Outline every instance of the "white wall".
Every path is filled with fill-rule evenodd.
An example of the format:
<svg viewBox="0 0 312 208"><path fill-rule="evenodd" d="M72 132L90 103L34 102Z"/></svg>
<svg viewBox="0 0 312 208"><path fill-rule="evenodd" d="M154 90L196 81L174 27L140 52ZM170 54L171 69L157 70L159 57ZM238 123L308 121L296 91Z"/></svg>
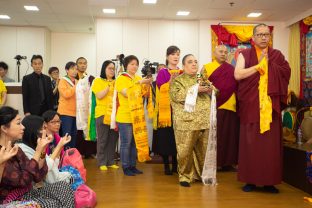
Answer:
<svg viewBox="0 0 312 208"><path fill-rule="evenodd" d="M97 19L96 24L96 34L97 68L100 69L102 62L107 59L111 59L115 58L117 54L123 53L126 55L135 54L139 59L141 68L143 59L147 58L153 61L164 63L166 54L166 48L171 45L177 45L181 50L181 59L185 54L192 53L197 57L200 65L211 61L211 24L217 24L221 21L212 20L190 21L156 20L110 19ZM265 22L266 24L274 26L273 47L282 51L286 58L288 57L288 42L289 30L283 22Z"/></svg>
<svg viewBox="0 0 312 208"><path fill-rule="evenodd" d="M49 54L47 54L47 50L49 46L47 37L50 33L47 29L40 27L18 27L0 26L0 60L6 62L9 66L9 76L17 81L17 73L16 60L13 58L17 55L27 56L27 60L21 60L21 64L20 69L21 73L21 77L33 71L30 65L30 61L33 54L38 54L42 55L44 60L44 64L49 63Z"/></svg>
<svg viewBox="0 0 312 208"><path fill-rule="evenodd" d="M9 76L17 79L15 54L26 55L28 63L33 54L39 54L43 55L44 61L44 68L45 74L50 66L58 66L63 74L64 74L64 66L69 61L75 61L78 57L83 56L87 58L88 62L88 73L95 75L99 75L103 60L115 58L117 54L124 53L125 55L134 54L139 58L142 67L143 60L146 58L152 61L165 63L166 49L169 45L177 45L181 50L181 57L188 53L192 53L198 58L200 66L205 63L211 61L211 33L210 24L219 24L219 21L213 20L189 21L159 20L110 19L97 19L96 24L96 34L76 33L57 33L51 32L44 28L38 27L18 27L0 26L0 60L9 63ZM281 22L265 22L274 26L274 47L282 51L286 58L288 57L288 44L289 30L285 23ZM23 76L28 68L27 73L31 73L32 69L25 60L21 60L21 75Z"/></svg>
<svg viewBox="0 0 312 208"><path fill-rule="evenodd" d="M192 53L197 57L199 53L199 21L181 21L159 20L108 19L97 19L96 24L96 37L97 45L96 43L97 59L97 68L100 69L103 62L107 59L114 59L118 54L123 53L126 55L132 54L137 56L140 62L140 68L142 67L144 59L148 59L153 62L165 63L167 46L176 45L181 49L181 57L187 53Z"/></svg>
<svg viewBox="0 0 312 208"><path fill-rule="evenodd" d="M96 75L96 64L95 66L96 57L95 53L96 53L95 47L96 43L95 38L95 34L79 33L57 33L51 32L51 62L50 66L56 66L59 68L62 75L65 75L65 66L67 62L71 61L75 62L78 57L85 57L88 62L88 66L87 71L89 74Z"/></svg>

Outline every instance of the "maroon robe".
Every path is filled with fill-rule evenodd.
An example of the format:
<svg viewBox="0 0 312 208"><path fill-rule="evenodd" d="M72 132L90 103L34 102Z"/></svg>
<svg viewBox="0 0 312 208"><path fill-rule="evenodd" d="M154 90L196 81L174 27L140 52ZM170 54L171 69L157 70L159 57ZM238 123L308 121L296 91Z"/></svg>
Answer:
<svg viewBox="0 0 312 208"><path fill-rule="evenodd" d="M6 160L5 166L2 177L0 183L0 205L5 200L8 195L14 200L19 197L24 195L24 194L32 189L32 182L38 183L38 182L42 181L48 172L48 167L45 161L43 165L39 170L39 165L37 161L33 159L29 160L21 148L18 148L18 151L16 155L7 161ZM2 147L0 144L0 148Z"/></svg>
<svg viewBox="0 0 312 208"><path fill-rule="evenodd" d="M280 51L270 48L268 50L268 94L272 100L272 122L270 126L270 130L260 135L260 120L259 97L259 92L258 90L260 74L256 73L247 78L239 81L238 93L237 93L239 104L240 128L239 161L238 170L238 180L247 183L258 185L275 185L281 183L282 177L282 139L281 116L281 110L286 104L288 85L290 77L290 68L288 63ZM242 51L245 61L245 69L258 64L258 60L255 48L254 47Z"/></svg>
<svg viewBox="0 0 312 208"><path fill-rule="evenodd" d="M224 109L217 109L217 166L220 167L228 166L237 164L238 158L239 134L239 120L236 112ZM237 82L234 77L234 67L226 62L221 65L210 75L209 79L219 91L219 95L217 97L217 107L221 106L231 97L233 93L237 91Z"/></svg>

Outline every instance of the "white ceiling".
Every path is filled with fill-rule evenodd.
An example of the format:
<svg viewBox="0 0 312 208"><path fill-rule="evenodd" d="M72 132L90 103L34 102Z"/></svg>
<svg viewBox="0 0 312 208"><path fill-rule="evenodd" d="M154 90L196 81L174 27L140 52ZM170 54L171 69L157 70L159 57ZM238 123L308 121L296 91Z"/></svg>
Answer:
<svg viewBox="0 0 312 208"><path fill-rule="evenodd" d="M0 20L0 25L29 26L44 26L52 31L59 32L94 32L95 22L95 18L125 18L148 19L164 19L187 20L197 20L201 19L218 20L245 21L286 21L312 8L312 0L158 0L157 5L147 5L142 3L142 0L0 0L0 15L5 14L10 16L11 20ZM35 12L24 11L24 5L37 5L41 11ZM175 13L179 10L185 10L190 11L190 15L186 17L177 17ZM101 13L103 8L116 8L116 14L111 15ZM254 11L264 13L258 18L246 18L247 14ZM230 2L234 2L234 6L230 6Z"/></svg>

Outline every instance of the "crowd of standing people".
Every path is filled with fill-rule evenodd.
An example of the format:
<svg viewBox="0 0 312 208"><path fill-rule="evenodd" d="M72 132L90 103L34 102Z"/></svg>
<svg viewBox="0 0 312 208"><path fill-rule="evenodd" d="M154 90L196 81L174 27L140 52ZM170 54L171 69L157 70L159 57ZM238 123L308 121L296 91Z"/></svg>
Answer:
<svg viewBox="0 0 312 208"><path fill-rule="evenodd" d="M87 59L80 57L74 62L70 61L65 66L66 76L60 77L58 67L50 67L48 76L43 74L43 58L39 55L34 55L30 61L34 72L23 77L22 86L24 120L14 108L5 106L6 98L6 91L3 81L11 81L3 72L9 67L0 61L0 101L2 106L0 110L0 174L1 178L0 189L0 201L4 203L13 201L16 195L25 200L32 200L44 207L74 207L74 195L71 186L71 172L62 171L58 168L59 160L65 149L76 148L87 158L96 156L98 168L102 171L120 168L114 159L118 139L120 139L120 151L121 167L125 176L135 176L144 172L136 168L137 159L141 162L150 160L150 151L162 157L165 175L178 174L180 186L190 187L192 182L201 180L211 128L210 122L212 91L217 92L217 132L216 165L219 170L238 170L238 181L246 183L242 189L246 192L254 191L260 185L267 192L276 193L280 191L274 186L281 183L282 165L282 148L281 111L286 103L287 90L290 74L289 65L280 51L269 47L270 29L266 24L260 24L254 27L253 36L254 45L240 53L235 67L227 63L227 49L225 45L218 45L214 51L214 61L206 64L200 70L196 57L189 53L182 58L182 68L178 68L181 50L176 46L168 47L166 53L166 64L159 69L155 81L149 76L143 78L137 74L139 63L137 56L131 55L124 58L123 63L124 71L117 75L115 63L109 60L104 61L98 78L87 73ZM153 119L153 149L149 148L147 138L148 133L143 109L147 107L148 117ZM40 188L34 188L41 181ZM17 145L16 140L22 140Z"/></svg>

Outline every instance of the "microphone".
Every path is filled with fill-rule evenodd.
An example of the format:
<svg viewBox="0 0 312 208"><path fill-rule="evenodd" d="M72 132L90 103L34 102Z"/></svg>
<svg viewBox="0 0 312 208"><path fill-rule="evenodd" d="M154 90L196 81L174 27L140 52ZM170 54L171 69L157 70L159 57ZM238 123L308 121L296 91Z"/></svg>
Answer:
<svg viewBox="0 0 312 208"><path fill-rule="evenodd" d="M14 58L14 59L19 60L23 59L27 59L27 57L26 56L16 55Z"/></svg>
<svg viewBox="0 0 312 208"><path fill-rule="evenodd" d="M118 61L118 59L111 59L111 61Z"/></svg>

